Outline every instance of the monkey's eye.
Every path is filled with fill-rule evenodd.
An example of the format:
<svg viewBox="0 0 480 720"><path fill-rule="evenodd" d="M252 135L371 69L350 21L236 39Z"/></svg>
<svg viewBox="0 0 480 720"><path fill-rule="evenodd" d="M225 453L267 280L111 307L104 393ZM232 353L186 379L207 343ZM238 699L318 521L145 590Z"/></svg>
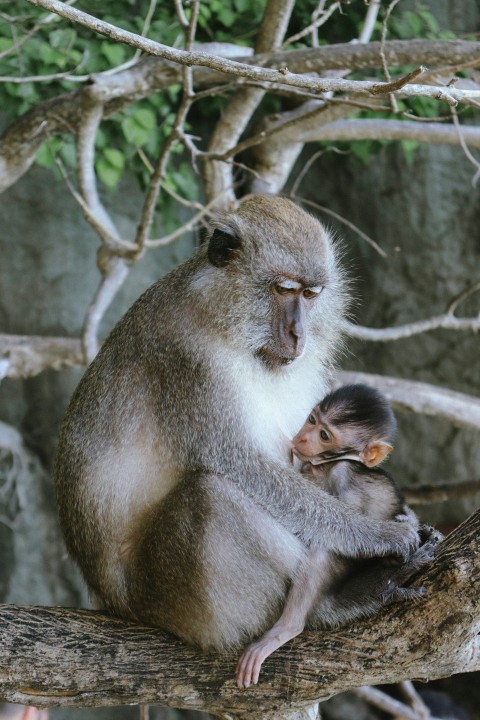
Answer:
<svg viewBox="0 0 480 720"><path fill-rule="evenodd" d="M277 293L281 295L285 295L295 293L303 289L300 283L290 278L286 277L278 277L274 285L274 288Z"/></svg>
<svg viewBox="0 0 480 720"><path fill-rule="evenodd" d="M295 292L296 288L277 283L278 284L275 284L274 288L277 293L281 295L287 295Z"/></svg>
<svg viewBox="0 0 480 720"><path fill-rule="evenodd" d="M313 287L311 288L305 288L303 291L303 296L307 299L313 299L319 296L323 289L323 287Z"/></svg>
<svg viewBox="0 0 480 720"><path fill-rule="evenodd" d="M313 425L317 424L316 423L316 420L314 415L312 413L308 418L308 422Z"/></svg>
<svg viewBox="0 0 480 720"><path fill-rule="evenodd" d="M323 429L320 432L320 436L322 440L327 441L331 438L330 437L327 431Z"/></svg>

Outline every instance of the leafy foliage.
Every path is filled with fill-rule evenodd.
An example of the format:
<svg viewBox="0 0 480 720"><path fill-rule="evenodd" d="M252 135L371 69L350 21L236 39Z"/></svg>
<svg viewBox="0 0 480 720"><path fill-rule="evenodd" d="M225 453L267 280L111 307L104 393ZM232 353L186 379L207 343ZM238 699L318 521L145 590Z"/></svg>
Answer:
<svg viewBox="0 0 480 720"><path fill-rule="evenodd" d="M0 0L0 108L10 118L18 117L44 99L78 88L78 80L120 67L137 57L133 49L97 36L78 26L69 26L56 16L37 9L21 0ZM125 109L102 124L97 140L96 172L107 188L115 189L127 166L145 184L158 153L173 124L180 88L175 87L149 97ZM149 0L124 0L120 17L118 3L113 0L83 0L82 9L133 32L142 33L167 45L179 46L183 41L183 34L172 3L157 3L152 20L145 26L150 4ZM197 42L221 41L239 44L252 44L266 4L252 0L210 0L201 3L197 35ZM396 38L447 36L440 32L436 20L424 5L418 3L415 11L396 9L389 22L389 37ZM322 42L347 42L357 34L365 13L364 3L356 0L349 5L345 4L321 29ZM37 163L55 170L55 156L69 168L75 165L74 139L67 133L60 139L55 137L37 155ZM173 167L168 178L171 189L196 197L197 182L190 163L179 157L176 167L182 169L181 174ZM194 106L192 113L196 128L211 126L211 118L217 116L226 100L222 97L212 97ZM297 2L288 33L295 33L310 24L317 0ZM426 117L438 115L438 102L418 97L405 103L405 110ZM365 161L381 144L370 141L354 143L351 148L354 155ZM262 111L281 110L280 99L270 96ZM308 46L312 38L307 34L295 47ZM14 78L32 78L32 81L17 83ZM362 112L362 116L371 117L377 113ZM376 31L381 32L381 22Z"/></svg>

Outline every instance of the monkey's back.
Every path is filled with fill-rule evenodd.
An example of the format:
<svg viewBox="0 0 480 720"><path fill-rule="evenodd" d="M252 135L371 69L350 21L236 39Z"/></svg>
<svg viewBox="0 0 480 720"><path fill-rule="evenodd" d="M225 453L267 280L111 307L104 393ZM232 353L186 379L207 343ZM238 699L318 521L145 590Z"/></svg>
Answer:
<svg viewBox="0 0 480 720"><path fill-rule="evenodd" d="M405 502L399 486L390 474L378 467L368 468L363 463L351 460L341 460L334 463L326 463L312 467L311 474L317 484L325 490L347 504L352 506L365 515L380 520L392 520L398 515L404 512Z"/></svg>

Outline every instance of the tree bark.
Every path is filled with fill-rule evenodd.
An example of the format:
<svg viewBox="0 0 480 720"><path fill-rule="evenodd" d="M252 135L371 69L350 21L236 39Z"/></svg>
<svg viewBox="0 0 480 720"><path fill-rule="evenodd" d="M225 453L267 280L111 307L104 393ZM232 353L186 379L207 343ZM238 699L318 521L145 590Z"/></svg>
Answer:
<svg viewBox="0 0 480 720"><path fill-rule="evenodd" d="M103 706L134 703L147 703L208 711L216 716L271 718L287 717L341 691L369 684L392 683L407 679L428 680L480 669L480 562L480 511L477 511L439 545L435 562L414 581L427 587L426 597L419 603L400 603L385 607L376 617L335 630L305 632L272 655L265 663L258 686L243 690L236 688L234 677L237 654L203 654L159 630L132 625L94 611L0 605L0 699L42 707L57 706Z"/></svg>

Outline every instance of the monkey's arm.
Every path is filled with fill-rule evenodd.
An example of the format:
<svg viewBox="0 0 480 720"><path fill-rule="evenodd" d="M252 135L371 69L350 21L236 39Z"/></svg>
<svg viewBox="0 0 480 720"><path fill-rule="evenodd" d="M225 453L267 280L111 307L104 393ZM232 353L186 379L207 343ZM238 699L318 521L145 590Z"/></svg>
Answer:
<svg viewBox="0 0 480 720"><path fill-rule="evenodd" d="M363 516L343 502L323 491L307 478L285 465L264 459L251 462L246 475L237 476L237 482L245 493L286 528L300 538L305 545L331 550L347 557L364 557L388 555L397 555L407 559L418 546L419 538L416 529L409 523L376 520Z"/></svg>

